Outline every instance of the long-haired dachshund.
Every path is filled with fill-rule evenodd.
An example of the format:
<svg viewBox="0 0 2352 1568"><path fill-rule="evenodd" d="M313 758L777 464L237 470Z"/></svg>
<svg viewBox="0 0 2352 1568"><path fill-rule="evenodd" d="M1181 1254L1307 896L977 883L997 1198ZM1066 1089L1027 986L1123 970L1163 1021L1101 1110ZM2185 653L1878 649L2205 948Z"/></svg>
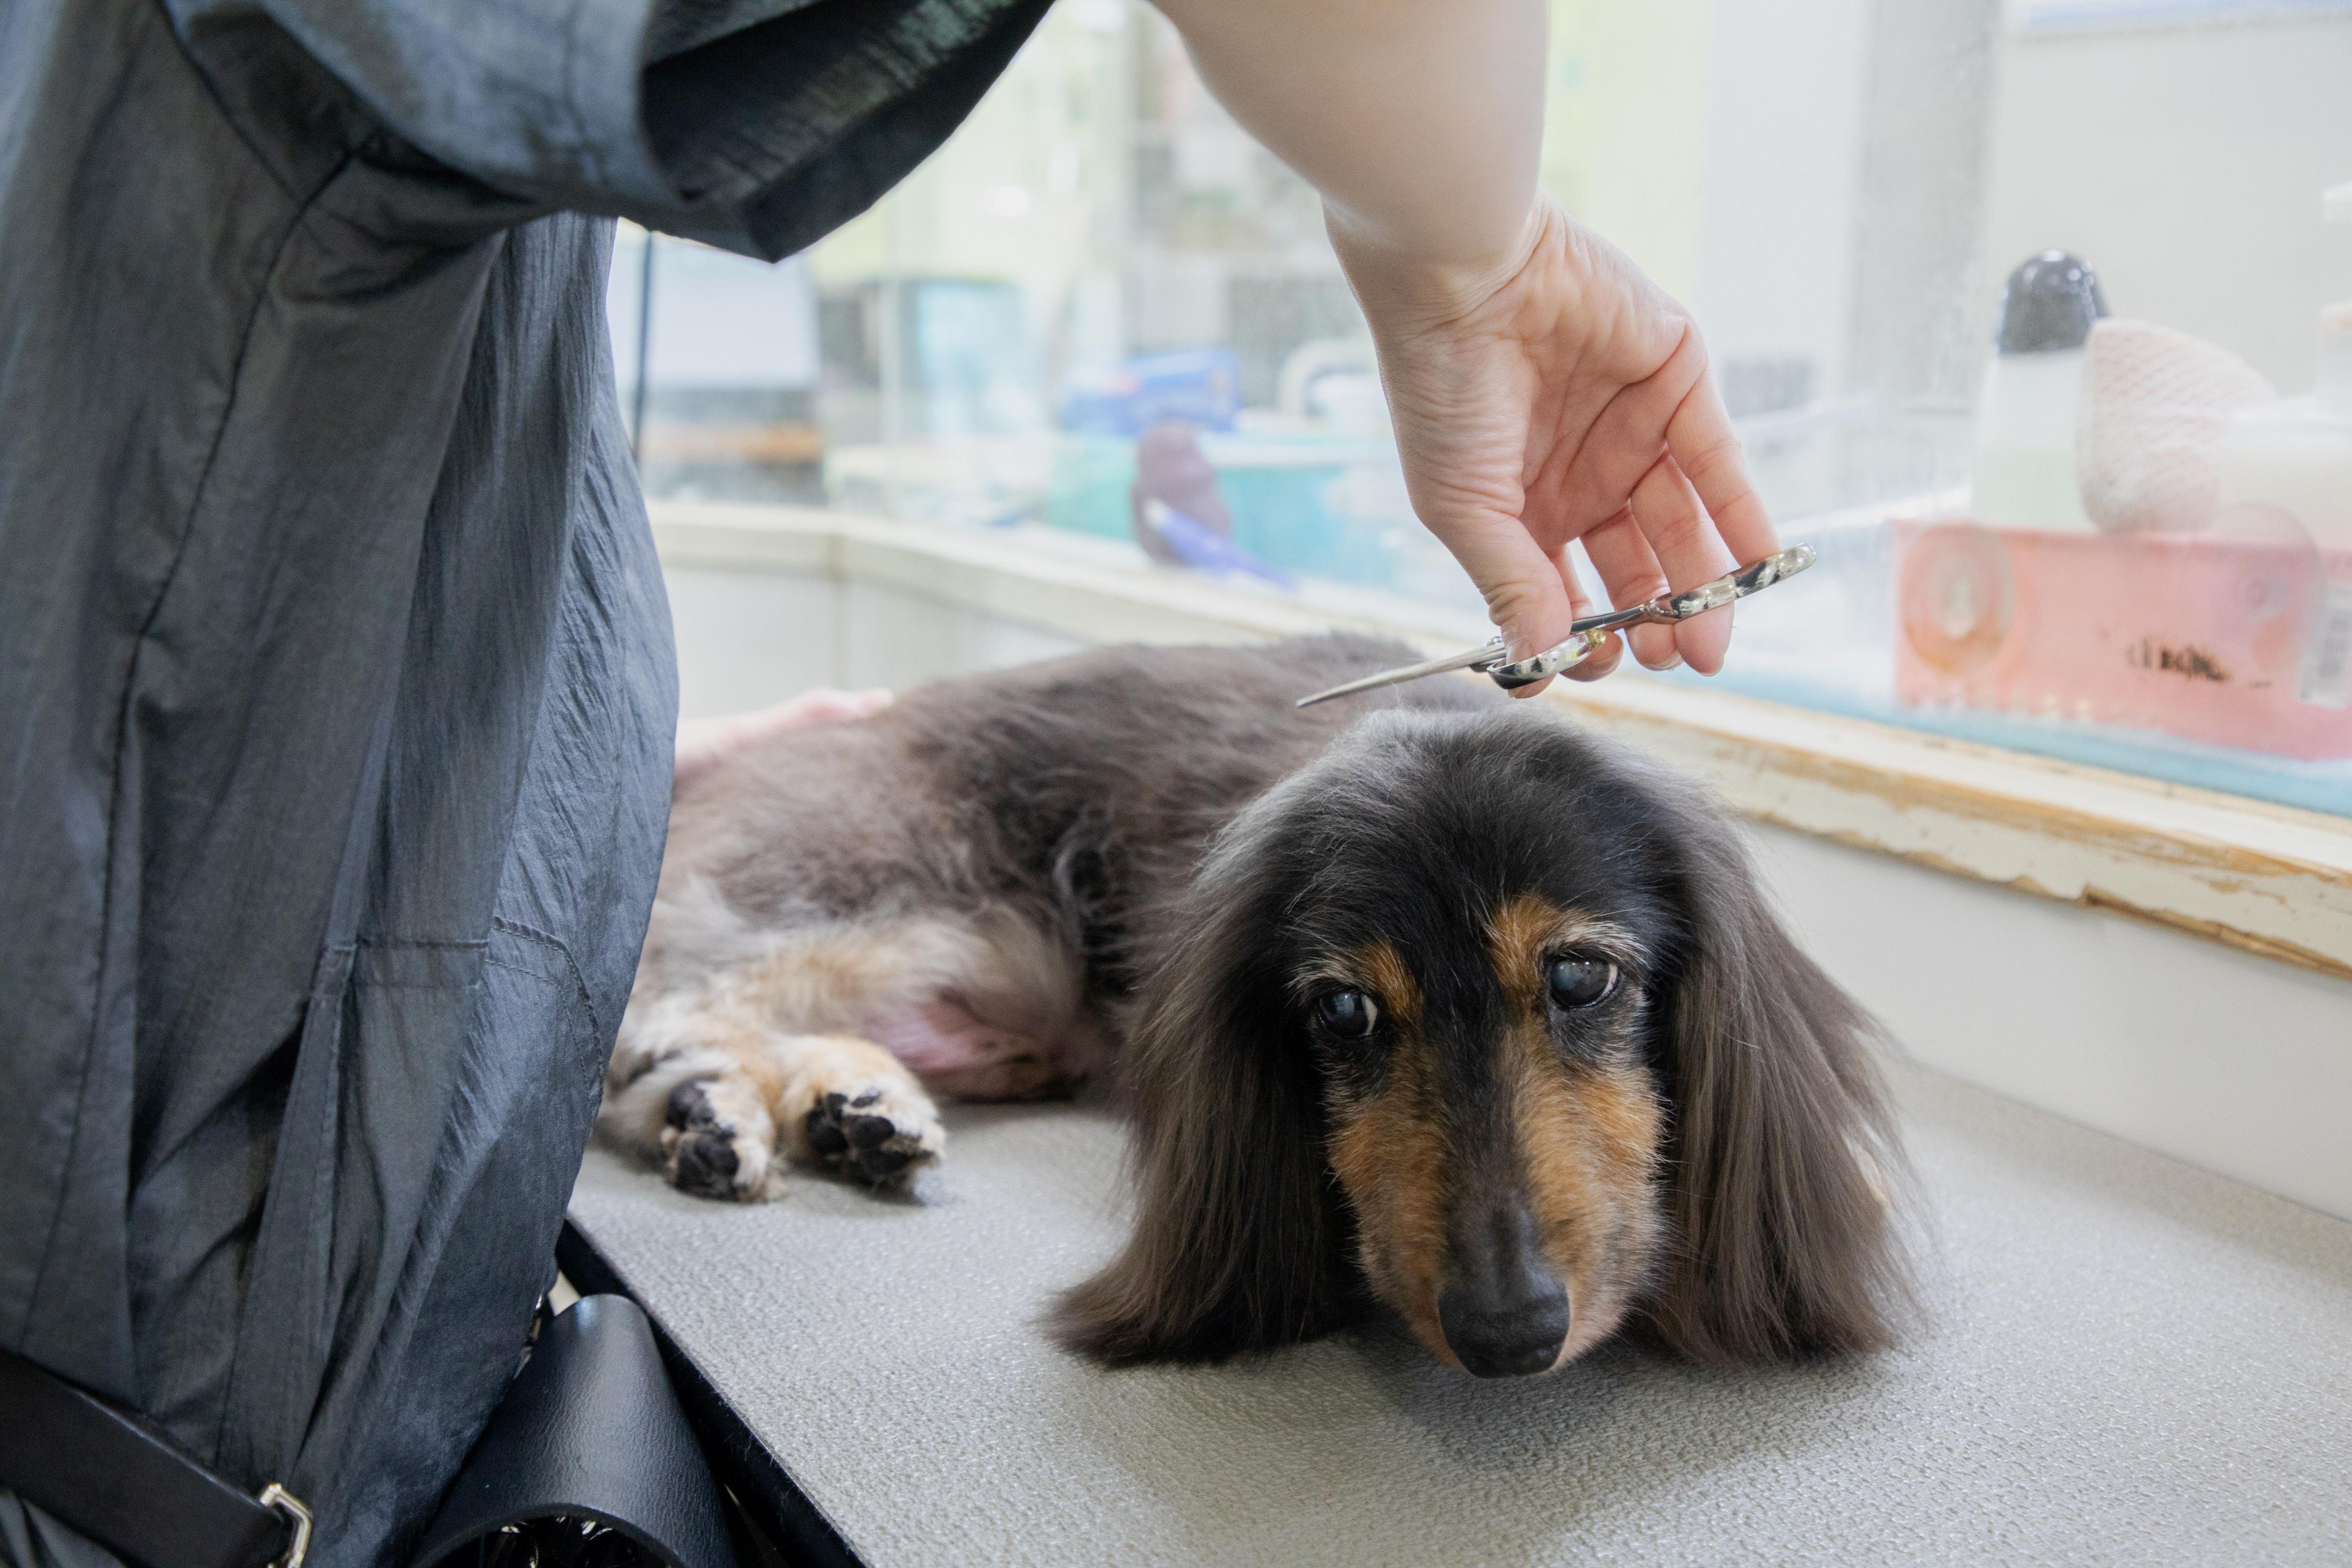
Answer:
<svg viewBox="0 0 2352 1568"><path fill-rule="evenodd" d="M1901 1286L1885 1195L1896 1156L1862 1015L1779 925L1728 824L1694 790L1546 710L1443 679L1298 710L1292 698L1408 657L1391 643L1334 636L1247 649L1116 648L919 689L873 718L783 733L687 789L677 802L659 902L608 1079L603 1124L695 1194L767 1196L790 1159L887 1183L943 1151L931 1094L1000 1100L1060 1093L1110 1063L1132 1119L1139 1213L1124 1252L1062 1300L1053 1323L1063 1342L1108 1363L1204 1359L1317 1335L1372 1298L1394 1310L1438 1358L1484 1377L1542 1372L1631 1327L1697 1359L1780 1357L1881 1346Z"/></svg>

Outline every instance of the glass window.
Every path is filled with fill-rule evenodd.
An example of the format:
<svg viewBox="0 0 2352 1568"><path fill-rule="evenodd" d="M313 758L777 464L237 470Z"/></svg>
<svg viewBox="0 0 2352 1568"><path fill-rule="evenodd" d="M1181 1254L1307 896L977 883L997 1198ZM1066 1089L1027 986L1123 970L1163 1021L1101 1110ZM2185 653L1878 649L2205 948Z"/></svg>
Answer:
<svg viewBox="0 0 2352 1568"><path fill-rule="evenodd" d="M1721 688L2334 812L2352 813L2352 3L2306 0L1554 0L1544 184L1696 310L1756 476L1784 534L1819 546L1814 572L1746 605ZM650 494L809 502L953 524L1101 536L1268 593L1322 579L1475 615L1478 597L1407 504L1362 321L1324 237L1316 196L1216 107L1167 24L1139 0L1064 0L957 136L877 207L800 257L771 268L672 240L625 235L614 268L612 315L624 402L642 409L642 464Z"/></svg>

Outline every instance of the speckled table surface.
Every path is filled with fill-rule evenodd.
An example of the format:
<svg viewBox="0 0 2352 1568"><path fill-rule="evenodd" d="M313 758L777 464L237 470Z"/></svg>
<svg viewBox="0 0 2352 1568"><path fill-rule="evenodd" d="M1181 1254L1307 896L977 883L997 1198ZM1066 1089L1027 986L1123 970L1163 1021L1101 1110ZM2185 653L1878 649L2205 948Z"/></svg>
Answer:
<svg viewBox="0 0 2352 1568"><path fill-rule="evenodd" d="M1610 1348L1549 1379L1481 1384L1440 1368L1403 1340L1353 1334L1220 1368L1102 1373L1055 1352L1034 1326L1048 1296L1107 1256L1118 1237L1118 1125L1076 1107L954 1110L948 1162L906 1203L883 1202L812 1176L767 1206L732 1207L682 1196L611 1152L592 1150L573 1197L572 1220L860 1556L874 1568L970 1563L2352 1563L2352 1226L1942 1079L1906 1075L1903 1092L1934 1230L1929 1324L1896 1352L1863 1362L1788 1370L1696 1369Z"/></svg>

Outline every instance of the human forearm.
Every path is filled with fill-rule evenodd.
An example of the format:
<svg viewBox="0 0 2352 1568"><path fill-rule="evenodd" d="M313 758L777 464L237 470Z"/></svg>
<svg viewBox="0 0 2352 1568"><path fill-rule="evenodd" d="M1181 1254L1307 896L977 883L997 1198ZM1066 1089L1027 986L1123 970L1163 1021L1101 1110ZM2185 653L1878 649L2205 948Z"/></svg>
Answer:
<svg viewBox="0 0 2352 1568"><path fill-rule="evenodd" d="M1235 117L1323 193L1332 242L1365 315L1377 351L1405 481L1418 515L1468 572L1517 657L1559 642L1591 600L1565 551L1579 541L1617 606L1708 580L1774 549L1773 528L1747 476L1696 324L1627 258L1536 191L1546 70L1546 0L1156 0L1183 35L1202 76ZM1674 626L1636 626L1630 638L1643 663L1715 671L1730 638L1727 606ZM1575 673L1594 679L1615 664L1615 644Z"/></svg>
<svg viewBox="0 0 2352 1568"><path fill-rule="evenodd" d="M1544 97L1547 9L1542 0L1156 0L1181 35L1204 81L1240 122L1323 194L1336 240L1346 249L1386 251L1432 265L1491 266L1521 249L1535 194Z"/></svg>

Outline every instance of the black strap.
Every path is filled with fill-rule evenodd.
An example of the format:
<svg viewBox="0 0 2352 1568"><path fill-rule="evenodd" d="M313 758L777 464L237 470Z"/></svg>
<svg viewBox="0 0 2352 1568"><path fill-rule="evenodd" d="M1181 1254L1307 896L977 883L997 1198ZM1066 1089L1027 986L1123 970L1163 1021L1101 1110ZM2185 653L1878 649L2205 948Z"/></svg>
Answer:
<svg viewBox="0 0 2352 1568"><path fill-rule="evenodd" d="M184 1457L147 1424L12 1352L0 1349L0 1483L136 1568L263 1568L307 1543L308 1518L290 1499L275 1508L246 1494Z"/></svg>

